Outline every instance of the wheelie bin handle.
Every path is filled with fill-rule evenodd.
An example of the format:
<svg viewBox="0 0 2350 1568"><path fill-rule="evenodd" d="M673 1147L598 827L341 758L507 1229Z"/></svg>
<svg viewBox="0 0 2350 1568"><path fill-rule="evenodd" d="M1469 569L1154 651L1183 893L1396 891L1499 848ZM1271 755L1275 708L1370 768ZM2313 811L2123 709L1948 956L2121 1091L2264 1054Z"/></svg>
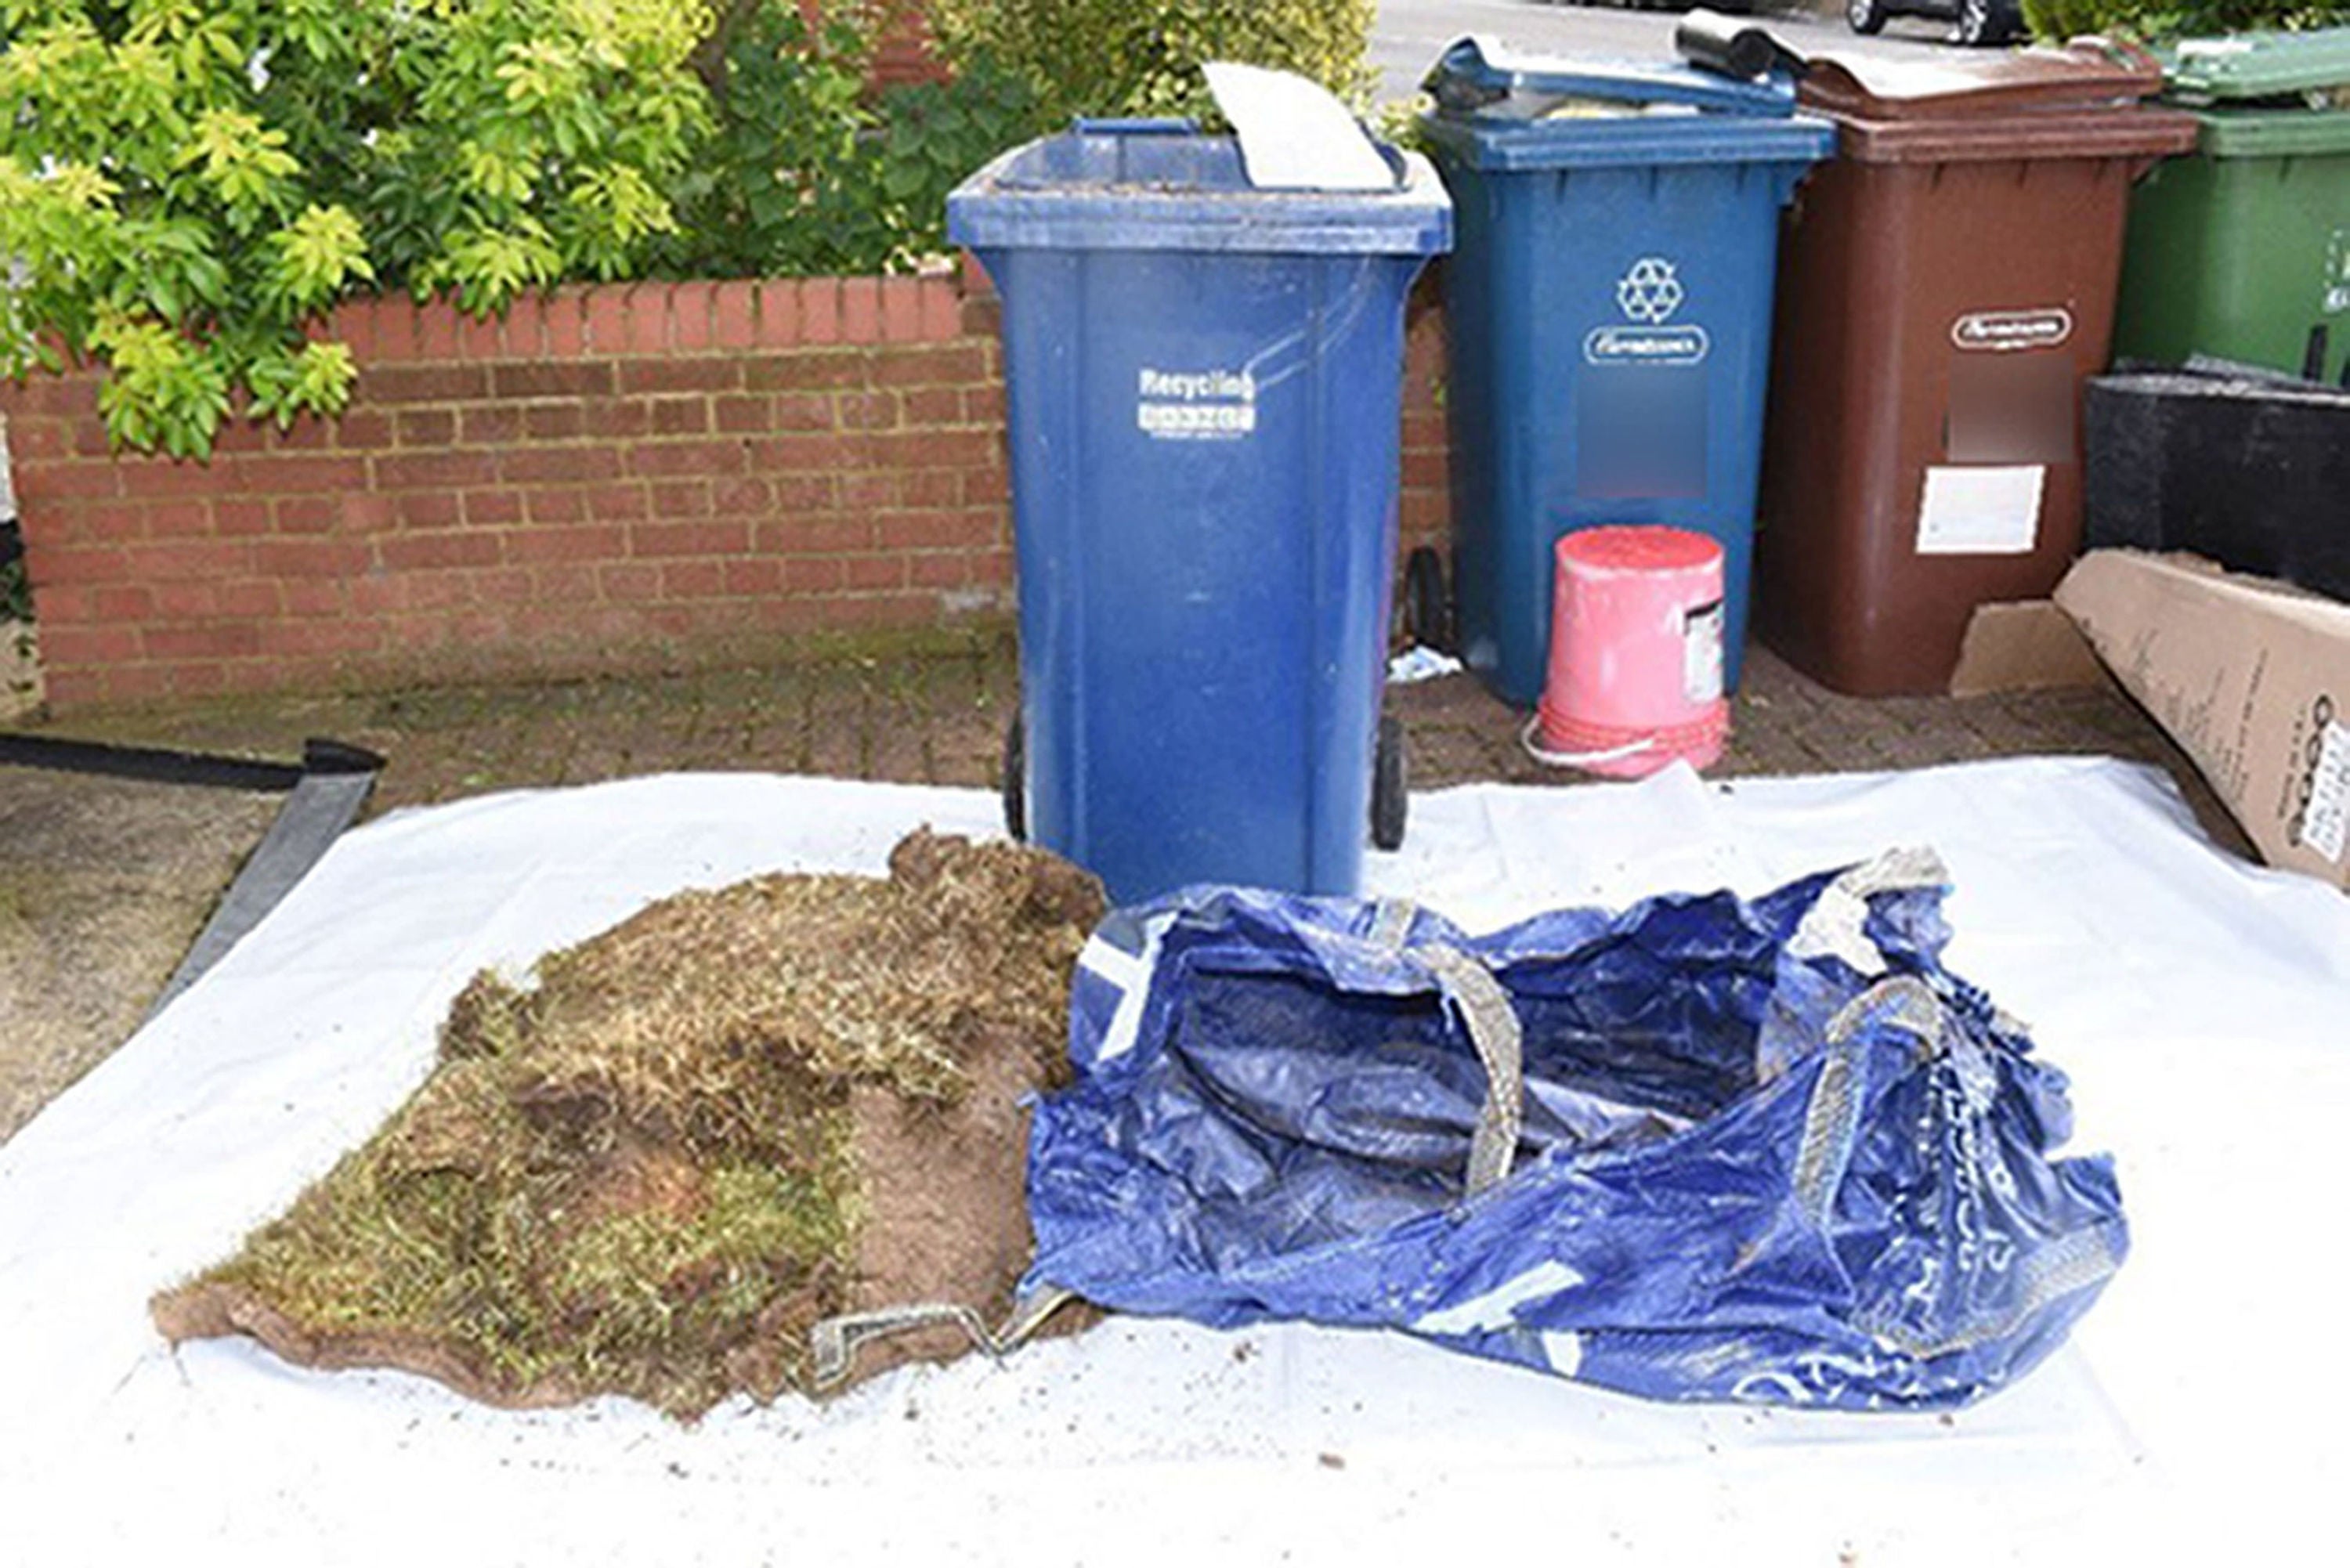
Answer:
<svg viewBox="0 0 2350 1568"><path fill-rule="evenodd" d="M1073 119L1071 129L1078 134L1099 135L1196 135L1200 129L1197 120L1187 117L1081 117Z"/></svg>

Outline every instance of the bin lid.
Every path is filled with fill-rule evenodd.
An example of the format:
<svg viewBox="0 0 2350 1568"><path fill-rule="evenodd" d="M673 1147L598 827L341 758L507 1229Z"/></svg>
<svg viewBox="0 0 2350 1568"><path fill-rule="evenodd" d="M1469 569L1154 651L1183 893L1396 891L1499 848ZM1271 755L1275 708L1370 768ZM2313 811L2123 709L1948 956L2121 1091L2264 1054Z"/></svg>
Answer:
<svg viewBox="0 0 2350 1568"><path fill-rule="evenodd" d="M1426 158L1383 145L1379 151L1396 177L1385 191L1262 190L1250 183L1236 139L1200 134L1188 120L1088 121L1006 152L964 181L947 199L948 234L952 243L974 248L1167 251L1311 254L1433 254L1451 246L1451 202Z"/></svg>
<svg viewBox="0 0 2350 1568"><path fill-rule="evenodd" d="M2201 130L2199 151L2213 158L2283 158L2350 152L2350 109L2314 110L2296 109L2211 109L2197 110L2194 116Z"/></svg>
<svg viewBox="0 0 2350 1568"><path fill-rule="evenodd" d="M1490 38L1471 36L1447 47L1424 80L1440 107L1421 120L1422 132L1438 147L1474 169L1501 171L1658 162L1812 161L1826 154L1832 130L1815 119L1794 116L1796 97L1792 78L1775 69L1755 78L1740 78L1675 63L1525 55Z"/></svg>
<svg viewBox="0 0 2350 1568"><path fill-rule="evenodd" d="M1624 106L1627 110L1651 105L1758 116L1784 116L1794 112L1794 94L1791 79L1776 70L1758 78L1742 78L1701 70L1679 62L1651 62L1523 54L1490 36L1471 34L1446 47L1422 83L1448 111L1519 97L1580 99ZM1523 110L1504 118L1530 118Z"/></svg>
<svg viewBox="0 0 2350 1568"><path fill-rule="evenodd" d="M2129 104L2159 92L2164 83L2159 61L2144 52L2083 38L2058 47L1890 57L1833 49L1812 56L1799 95L1804 106L1869 120L1905 120L2076 110Z"/></svg>
<svg viewBox="0 0 2350 1568"><path fill-rule="evenodd" d="M2197 130L2190 117L2141 104L2163 86L2160 63L2141 48L2082 38L2059 47L1895 57L1840 50L1814 55L1798 95L1804 106L1828 115L1844 127L1843 152L1862 161L1950 161L2052 157L2137 157L2183 151L2193 144Z"/></svg>
<svg viewBox="0 0 2350 1568"><path fill-rule="evenodd" d="M2350 84L2350 26L2296 33L2259 33L2184 40L2165 53L2168 79L2175 95L2194 99L2227 102L2287 97Z"/></svg>

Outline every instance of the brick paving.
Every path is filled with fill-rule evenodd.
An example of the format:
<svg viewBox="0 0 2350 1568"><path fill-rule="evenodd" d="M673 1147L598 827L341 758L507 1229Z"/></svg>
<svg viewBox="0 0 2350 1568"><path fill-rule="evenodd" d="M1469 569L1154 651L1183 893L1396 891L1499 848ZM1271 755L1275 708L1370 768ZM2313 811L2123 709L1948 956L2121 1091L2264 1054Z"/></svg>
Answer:
<svg viewBox="0 0 2350 1568"><path fill-rule="evenodd" d="M2010 693L1966 699L1938 697L1862 699L1835 694L1799 673L1758 645L1748 651L1742 687L1734 702L1732 742L1712 776L1735 777L1901 770L2002 757L2062 754L2110 755L2163 765L2179 784L2208 833L2248 856L2251 846L2188 759L2146 713L2116 688L2102 687ZM1526 784L1575 784L1583 776L1545 768L1529 760L1517 742L1522 719L1463 676L1400 689L1389 700L1407 722L1415 789L1486 778Z"/></svg>
<svg viewBox="0 0 2350 1568"><path fill-rule="evenodd" d="M754 770L986 787L995 783L1005 722L1017 695L1014 648L1008 628L985 628L934 636L889 652L850 642L791 664L559 684L446 687L385 694L238 700L78 720L56 726L58 733L291 756L306 735L324 734L373 747L390 758L373 810L440 801L501 788L569 784L671 770ZM2141 711L2112 689L2081 689L1974 698L1853 699L1828 692L1758 647L1750 656L1731 751L1716 773L1737 777L1913 768L1981 758L2052 753L2113 754L2167 765L2215 826L2222 826L2192 767ZM1406 722L1415 790L1480 780L1561 784L1579 780L1531 763L1516 742L1521 718L1464 676L1395 689L1389 703Z"/></svg>

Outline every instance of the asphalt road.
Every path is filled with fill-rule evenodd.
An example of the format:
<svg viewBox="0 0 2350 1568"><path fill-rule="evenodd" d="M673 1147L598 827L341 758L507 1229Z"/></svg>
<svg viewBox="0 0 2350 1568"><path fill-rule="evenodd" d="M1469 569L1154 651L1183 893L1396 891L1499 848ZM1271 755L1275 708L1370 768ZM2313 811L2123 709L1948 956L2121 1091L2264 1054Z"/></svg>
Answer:
<svg viewBox="0 0 2350 1568"><path fill-rule="evenodd" d="M1383 98L1407 97L1443 47L1466 33L1486 34L1529 50L1603 57L1655 59L1671 57L1671 34L1679 16L1670 11L1638 12L1520 0L1380 0L1370 55L1383 75ZM1909 56L1941 48L1950 24L1920 18L1898 18L1873 39L1855 35L1836 15L1824 17L1813 10L1791 9L1755 16L1799 53L1831 48Z"/></svg>

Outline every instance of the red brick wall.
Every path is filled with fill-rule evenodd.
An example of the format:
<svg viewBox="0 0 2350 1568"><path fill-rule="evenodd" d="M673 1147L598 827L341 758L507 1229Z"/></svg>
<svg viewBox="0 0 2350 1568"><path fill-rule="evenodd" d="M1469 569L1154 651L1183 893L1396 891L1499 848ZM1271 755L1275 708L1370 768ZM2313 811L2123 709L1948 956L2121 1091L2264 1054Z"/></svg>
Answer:
<svg viewBox="0 0 2350 1568"><path fill-rule="evenodd" d="M868 73L868 87L875 88L909 83L944 81L950 74L934 49L926 0L873 0L879 17L873 25L878 36ZM797 0L802 19L812 28L817 26L826 9L826 0Z"/></svg>
<svg viewBox="0 0 2350 1568"><path fill-rule="evenodd" d="M1448 455L1450 445L1443 391L1446 366L1445 318L1440 305L1440 275L1433 269L1423 275L1411 297L1407 315L1405 379L1402 402L1400 520L1402 553L1425 544L1444 552L1449 545L1451 514Z"/></svg>
<svg viewBox="0 0 2350 1568"><path fill-rule="evenodd" d="M604 286L523 299L502 322L394 299L348 306L332 324L363 367L350 409L338 421L226 428L209 464L109 454L89 376L4 387L49 701L61 711L237 691L328 689L691 666L771 654L814 631L938 626L1009 610L1012 575L995 301L952 277ZM1401 504L1406 545L1441 541L1448 528L1440 316L1426 286L1414 299L1408 352Z"/></svg>
<svg viewBox="0 0 2350 1568"><path fill-rule="evenodd" d="M348 306L333 324L363 367L350 408L338 421L225 428L209 464L109 455L92 377L36 380L0 391L9 424L49 699L59 709L220 692L629 669L734 657L814 629L936 625L1006 607L1011 574L993 305L949 278L846 279L567 288L487 323L394 299Z"/></svg>
<svg viewBox="0 0 2350 1568"><path fill-rule="evenodd" d="M914 82L944 80L948 72L936 55L925 7L916 0L901 0L890 11L874 57L872 79L884 86Z"/></svg>

